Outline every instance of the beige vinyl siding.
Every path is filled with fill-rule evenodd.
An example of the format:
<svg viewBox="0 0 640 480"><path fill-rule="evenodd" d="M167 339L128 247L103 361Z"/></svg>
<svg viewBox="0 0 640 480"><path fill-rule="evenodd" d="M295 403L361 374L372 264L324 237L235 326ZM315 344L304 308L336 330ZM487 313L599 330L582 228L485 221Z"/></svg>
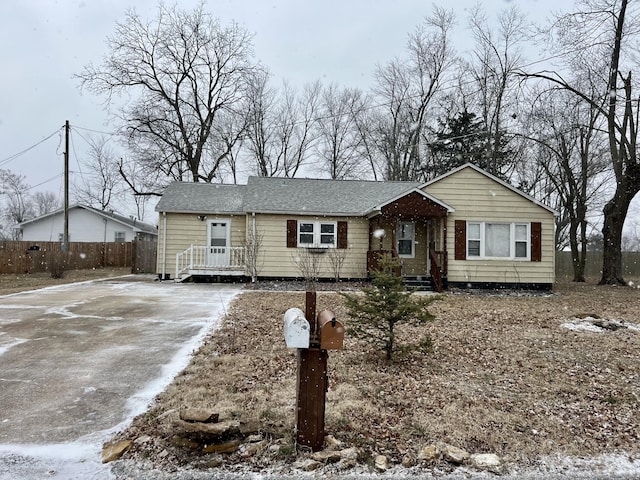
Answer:
<svg viewBox="0 0 640 480"><path fill-rule="evenodd" d="M242 246L246 236L246 215L217 215L209 214L206 221L201 221L196 214L172 213L166 213L166 263L163 271L173 279L175 275L175 264L176 254L186 250L192 245L205 246L207 241L207 226L210 221L216 219L231 220L231 247L237 247ZM162 212L159 217L158 260L158 270L160 274L163 270L164 224Z"/></svg>
<svg viewBox="0 0 640 480"><path fill-rule="evenodd" d="M555 271L554 216L552 212L485 176L471 168L465 168L426 187L424 190L455 208L455 212L449 214L447 222L448 280L454 282L540 283L551 284L555 281ZM471 259L460 261L455 260L454 251L455 240L454 224L455 220L490 222L521 223L542 222L542 261L513 260Z"/></svg>
<svg viewBox="0 0 640 480"><path fill-rule="evenodd" d="M340 278L366 278L366 253L368 249L368 222L366 218L324 217L319 217L288 215L276 215L256 214L256 229L262 236L262 248L260 276L265 277L301 277L301 274L295 265L295 259L304 249L287 248L287 220L321 221L329 222L348 221L347 231L348 247L346 251L346 258L340 274ZM333 278L333 273L329 259L330 252L318 254L321 264L321 278Z"/></svg>

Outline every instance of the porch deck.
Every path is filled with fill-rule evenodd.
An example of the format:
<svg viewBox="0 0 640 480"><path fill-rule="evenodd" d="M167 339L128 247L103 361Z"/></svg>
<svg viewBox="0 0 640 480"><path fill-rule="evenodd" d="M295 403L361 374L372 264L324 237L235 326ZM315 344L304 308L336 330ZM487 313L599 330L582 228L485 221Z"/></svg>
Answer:
<svg viewBox="0 0 640 480"><path fill-rule="evenodd" d="M245 247L211 247L195 245L191 245L186 251L176 253L176 263L175 282L182 282L190 277L198 275L213 276L241 276L245 275Z"/></svg>

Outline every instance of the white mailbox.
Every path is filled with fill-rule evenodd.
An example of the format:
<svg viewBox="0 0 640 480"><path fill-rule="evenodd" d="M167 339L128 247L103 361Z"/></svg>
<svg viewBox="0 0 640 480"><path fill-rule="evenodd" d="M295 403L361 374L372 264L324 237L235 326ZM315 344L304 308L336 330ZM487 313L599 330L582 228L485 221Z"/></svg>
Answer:
<svg viewBox="0 0 640 480"><path fill-rule="evenodd" d="M310 338L310 323L305 317L304 312L298 308L289 308L284 315L284 335L287 348L309 348Z"/></svg>

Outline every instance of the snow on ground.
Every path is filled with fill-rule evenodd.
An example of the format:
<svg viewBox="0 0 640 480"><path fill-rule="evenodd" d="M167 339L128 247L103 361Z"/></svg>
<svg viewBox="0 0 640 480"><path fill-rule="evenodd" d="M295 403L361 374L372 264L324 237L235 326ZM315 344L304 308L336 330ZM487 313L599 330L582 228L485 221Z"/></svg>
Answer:
<svg viewBox="0 0 640 480"><path fill-rule="evenodd" d="M561 324L561 327L574 331L584 331L597 333L601 333L609 331L614 331L620 329L626 329L634 331L640 331L640 325L621 320L596 318L588 316L583 318L573 318L568 321Z"/></svg>

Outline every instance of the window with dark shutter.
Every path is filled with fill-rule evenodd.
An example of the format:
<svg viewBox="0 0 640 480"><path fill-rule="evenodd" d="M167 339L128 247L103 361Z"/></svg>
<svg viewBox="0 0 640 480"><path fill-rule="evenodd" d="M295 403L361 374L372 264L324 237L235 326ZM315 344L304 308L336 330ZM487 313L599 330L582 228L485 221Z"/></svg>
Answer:
<svg viewBox="0 0 640 480"><path fill-rule="evenodd" d="M344 221L339 221L337 225L337 249L348 249L348 222Z"/></svg>
<svg viewBox="0 0 640 480"><path fill-rule="evenodd" d="M297 220L287 220L287 224L286 239L288 248L297 248L297 235L298 231Z"/></svg>
<svg viewBox="0 0 640 480"><path fill-rule="evenodd" d="M462 220L455 220L454 227L454 256L455 260L466 260L466 221Z"/></svg>
<svg viewBox="0 0 640 480"><path fill-rule="evenodd" d="M531 222L531 262L541 262L542 258L542 241L541 222Z"/></svg>

